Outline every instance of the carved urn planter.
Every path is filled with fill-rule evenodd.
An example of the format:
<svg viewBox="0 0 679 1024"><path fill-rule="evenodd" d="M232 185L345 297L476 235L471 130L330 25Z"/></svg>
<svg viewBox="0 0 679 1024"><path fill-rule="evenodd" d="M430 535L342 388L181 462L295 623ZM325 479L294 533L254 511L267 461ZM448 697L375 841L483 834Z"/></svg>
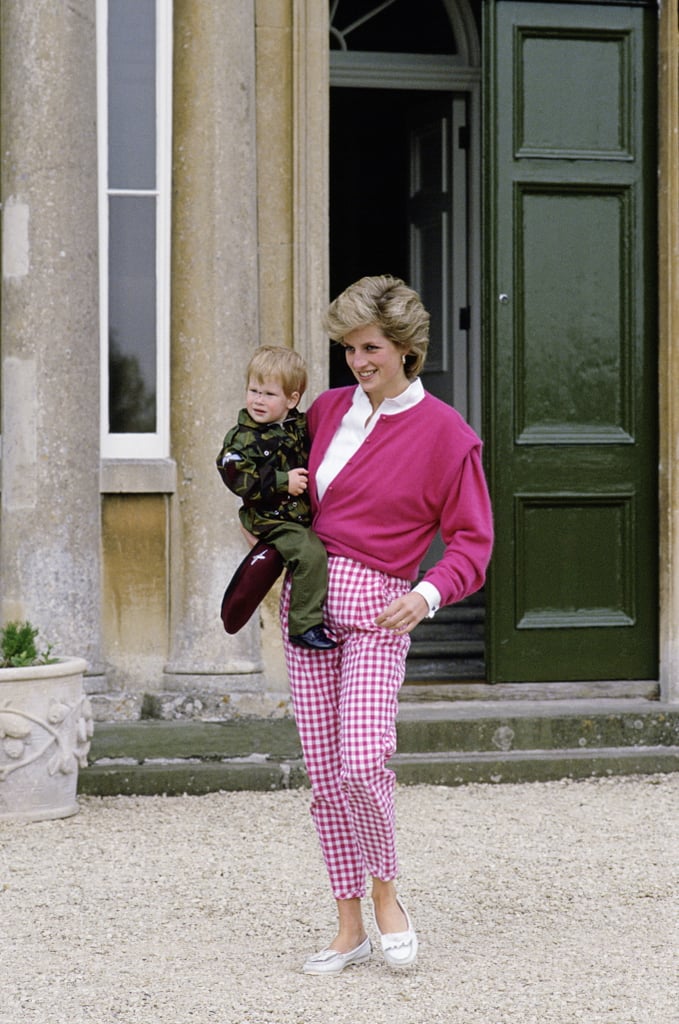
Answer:
<svg viewBox="0 0 679 1024"><path fill-rule="evenodd" d="M88 699L83 692L83 674L87 665L83 658L62 658L51 663L19 668L0 668L0 819L44 820L65 817L77 812L77 788L78 768L86 766L93 728L92 710Z"/></svg>

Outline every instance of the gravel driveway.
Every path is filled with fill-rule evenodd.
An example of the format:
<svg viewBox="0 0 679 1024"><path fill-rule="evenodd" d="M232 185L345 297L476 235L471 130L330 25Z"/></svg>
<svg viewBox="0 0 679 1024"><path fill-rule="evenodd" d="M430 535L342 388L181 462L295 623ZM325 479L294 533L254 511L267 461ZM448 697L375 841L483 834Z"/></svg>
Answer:
<svg viewBox="0 0 679 1024"><path fill-rule="evenodd" d="M413 969L391 973L377 951L370 962L330 979L301 975L305 955L324 946L333 934L334 912L308 812L308 791L219 793L201 797L81 798L79 815L50 823L0 823L0 1024L186 1024L192 1022L230 1024L432 1024L676 1024L679 1019L679 774L571 782L398 788L397 801L402 872L400 890L420 935L422 953Z"/></svg>

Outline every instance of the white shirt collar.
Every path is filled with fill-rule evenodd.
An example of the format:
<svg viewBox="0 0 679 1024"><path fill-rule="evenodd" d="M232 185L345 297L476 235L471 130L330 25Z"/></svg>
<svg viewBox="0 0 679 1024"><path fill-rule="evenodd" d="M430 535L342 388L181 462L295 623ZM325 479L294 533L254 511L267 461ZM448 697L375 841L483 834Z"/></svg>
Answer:
<svg viewBox="0 0 679 1024"><path fill-rule="evenodd" d="M420 378L416 378L402 393L393 398L385 398L376 411L374 415L392 415L403 411L419 403L426 396ZM368 396L359 385L354 392L353 405L362 411L366 410L368 414L372 414L372 406Z"/></svg>

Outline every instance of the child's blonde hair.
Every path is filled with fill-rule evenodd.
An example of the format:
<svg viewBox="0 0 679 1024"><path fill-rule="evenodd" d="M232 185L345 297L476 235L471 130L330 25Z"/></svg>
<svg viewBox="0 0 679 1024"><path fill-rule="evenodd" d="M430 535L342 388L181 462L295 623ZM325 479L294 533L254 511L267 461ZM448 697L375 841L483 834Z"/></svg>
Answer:
<svg viewBox="0 0 679 1024"><path fill-rule="evenodd" d="M278 382L289 399L296 391L302 397L306 389L307 383L307 372L301 356L294 350L284 346L260 346L254 353L248 365L246 373L246 387L252 377L258 383L262 383L267 379L272 379Z"/></svg>

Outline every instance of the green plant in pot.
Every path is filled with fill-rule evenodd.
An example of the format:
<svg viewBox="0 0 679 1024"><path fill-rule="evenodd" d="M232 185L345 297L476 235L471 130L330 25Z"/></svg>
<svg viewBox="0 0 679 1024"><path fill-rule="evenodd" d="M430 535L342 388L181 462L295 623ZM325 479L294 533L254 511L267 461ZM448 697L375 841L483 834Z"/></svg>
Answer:
<svg viewBox="0 0 679 1024"><path fill-rule="evenodd" d="M0 668L19 668L42 664L54 664L58 659L51 657L52 646L48 645L44 651L38 652L36 641L39 631L28 622L21 622L10 621L0 632L0 652L2 656L0 663Z"/></svg>
<svg viewBox="0 0 679 1024"><path fill-rule="evenodd" d="M76 793L78 769L86 766L93 728L92 708L83 691L83 675L87 665L83 658L60 658L52 656L52 645L40 649L36 642L39 631L29 622L11 621L0 630L0 818L39 820L66 816L77 811Z"/></svg>

